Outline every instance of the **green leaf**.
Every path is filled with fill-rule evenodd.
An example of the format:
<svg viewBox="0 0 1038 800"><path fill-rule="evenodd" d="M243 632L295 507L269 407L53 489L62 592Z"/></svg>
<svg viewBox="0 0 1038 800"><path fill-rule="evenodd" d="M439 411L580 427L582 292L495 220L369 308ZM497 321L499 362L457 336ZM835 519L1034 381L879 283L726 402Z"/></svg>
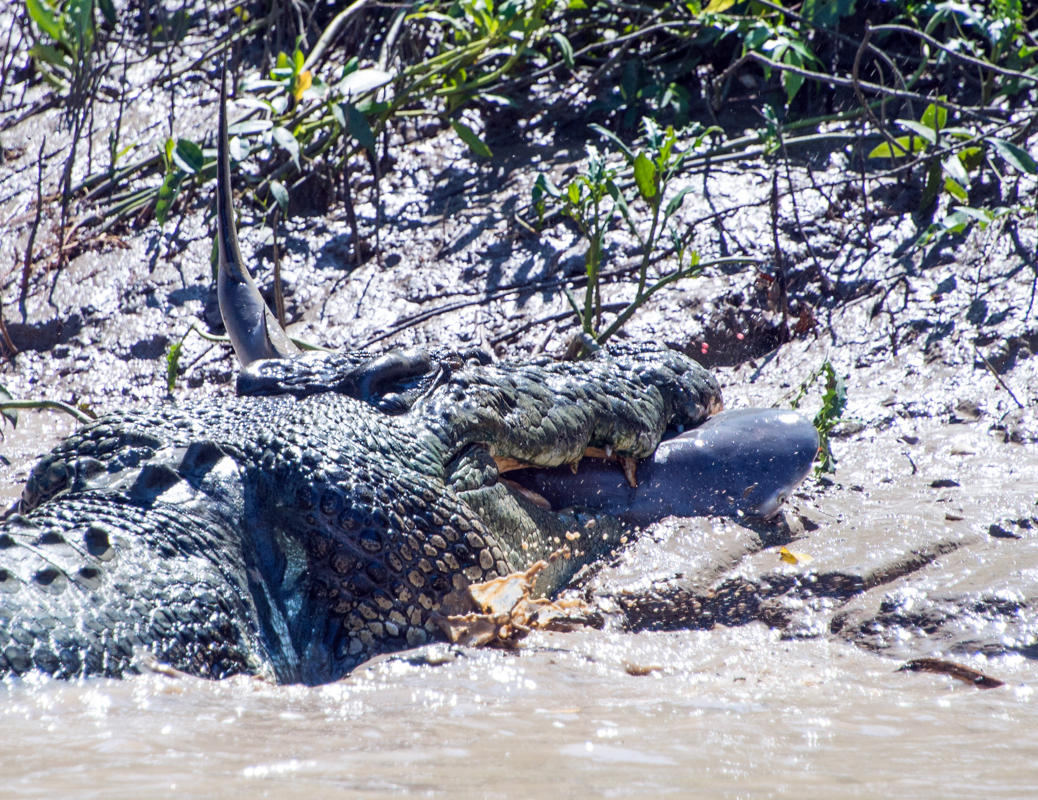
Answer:
<svg viewBox="0 0 1038 800"><path fill-rule="evenodd" d="M1025 174L1032 175L1038 175L1038 164L1035 160L1027 151L1015 144L1006 140L991 137L986 140L996 149L1001 157L1015 169Z"/></svg>
<svg viewBox="0 0 1038 800"><path fill-rule="evenodd" d="M455 132L469 147L472 152L478 156L488 158L492 156L492 152L489 148L469 126L457 120L452 120L451 125Z"/></svg>
<svg viewBox="0 0 1038 800"><path fill-rule="evenodd" d="M947 107L939 106L935 103L931 103L924 112L920 120L922 124L934 131L939 131L945 127L947 120ZM944 95L938 98L943 101L947 99Z"/></svg>
<svg viewBox="0 0 1038 800"><path fill-rule="evenodd" d="M667 205L664 214L666 219L674 214L679 208L683 202L685 196L694 190L695 186L687 186L671 199Z"/></svg>
<svg viewBox="0 0 1038 800"><path fill-rule="evenodd" d="M233 162L240 162L248 158L252 151L252 148L248 141L236 136L229 138L229 154Z"/></svg>
<svg viewBox="0 0 1038 800"><path fill-rule="evenodd" d="M815 470L833 472L836 461L831 449L830 433L843 414L847 403L845 382L835 371L828 358L818 370L817 375L825 378L825 390L823 394L821 407L812 421L819 434L820 445L819 454L820 465Z"/></svg>
<svg viewBox="0 0 1038 800"><path fill-rule="evenodd" d="M270 185L270 192L281 209L283 215L288 215L289 194L285 186L279 181L275 180L271 180Z"/></svg>
<svg viewBox="0 0 1038 800"><path fill-rule="evenodd" d="M167 369L167 390L171 395L174 391L183 342L182 340L171 345L166 355Z"/></svg>
<svg viewBox="0 0 1038 800"><path fill-rule="evenodd" d="M897 124L917 134L930 144L936 144L937 138L937 133L933 128L915 121L903 119L898 119Z"/></svg>
<svg viewBox="0 0 1038 800"><path fill-rule="evenodd" d="M754 26L743 38L744 49L747 51L752 50L760 50L768 41L772 39L774 32L770 26L762 22ZM770 70L765 67L765 74L770 76Z"/></svg>
<svg viewBox="0 0 1038 800"><path fill-rule="evenodd" d="M964 188L956 181L946 176L944 183L944 188L946 192L961 202L968 202L968 194Z"/></svg>
<svg viewBox="0 0 1038 800"><path fill-rule="evenodd" d="M877 158L891 158L903 156L907 154L905 151L887 142L883 142L872 149L866 157L870 159Z"/></svg>
<svg viewBox="0 0 1038 800"><path fill-rule="evenodd" d="M552 36L562 55L564 62L568 68L572 69L575 64L573 48L567 37L560 32L553 32Z"/></svg>
<svg viewBox="0 0 1038 800"><path fill-rule="evenodd" d="M172 152L172 162L186 174L196 174L204 167L204 157L201 147L196 143L187 139L179 138Z"/></svg>
<svg viewBox="0 0 1038 800"><path fill-rule="evenodd" d="M174 170L167 173L158 191L155 213L160 226L165 224L172 204L175 199L179 189L183 173L178 170Z"/></svg>
<svg viewBox="0 0 1038 800"><path fill-rule="evenodd" d="M109 25L114 27L116 25L117 17L115 8L112 0L98 0L98 5L106 21Z"/></svg>
<svg viewBox="0 0 1038 800"><path fill-rule="evenodd" d="M93 42L93 24L94 0L70 0L65 12L67 18L73 22L75 34L75 44L77 48L81 45L84 52L88 51L91 47Z"/></svg>
<svg viewBox="0 0 1038 800"><path fill-rule="evenodd" d="M347 126L345 115L340 105L336 103L331 103L330 106L331 112L336 122L341 129L346 130Z"/></svg>
<svg viewBox="0 0 1038 800"><path fill-rule="evenodd" d="M300 169L299 158L299 143L289 130L281 126L274 126L271 132L275 142L290 155L297 169Z"/></svg>
<svg viewBox="0 0 1038 800"><path fill-rule="evenodd" d="M579 183L576 181L572 181L567 188L567 198L572 206L578 206L579 204L581 192Z"/></svg>
<svg viewBox="0 0 1038 800"><path fill-rule="evenodd" d="M118 150L114 154L113 163L117 162L125 156L125 155L138 146L137 144L132 143Z"/></svg>
<svg viewBox="0 0 1038 800"><path fill-rule="evenodd" d="M665 131L663 142L658 151L658 156L655 163L661 172L666 170L671 163L670 159L674 144L676 143L677 139L673 126L668 125ZM683 154L679 154L675 160L674 166L678 166L683 158Z"/></svg>
<svg viewBox="0 0 1038 800"><path fill-rule="evenodd" d="M630 210L626 199L613 179L607 179L605 186L608 193L625 218L635 235L638 236L637 229L630 213Z"/></svg>
<svg viewBox="0 0 1038 800"><path fill-rule="evenodd" d="M966 170L972 170L978 168L983 161L984 149L978 146L965 147L958 153L958 157Z"/></svg>
<svg viewBox="0 0 1038 800"><path fill-rule="evenodd" d="M634 161L634 177L642 198L649 201L657 195L656 177L657 173L656 168L652 161L643 153L638 153Z"/></svg>
<svg viewBox="0 0 1038 800"><path fill-rule="evenodd" d="M241 82L241 90L248 92L261 92L273 89L280 89L284 86L283 81L270 80L259 78L246 79ZM249 107L258 107L266 110L270 108L269 102L258 98L254 98L247 95L243 95L235 99L237 104Z"/></svg>
<svg viewBox="0 0 1038 800"><path fill-rule="evenodd" d="M342 107L345 112L348 133L373 156L376 149L376 144L374 134L370 126L367 116L351 103L343 103Z"/></svg>
<svg viewBox="0 0 1038 800"><path fill-rule="evenodd" d="M981 208L977 208L966 206L961 206L956 209L978 221L982 226L986 226L998 216L990 210Z"/></svg>
<svg viewBox="0 0 1038 800"><path fill-rule="evenodd" d="M867 158L895 158L907 156L911 152L918 152L926 148L926 142L917 136L902 136L895 139L893 143L885 142L878 145L868 154Z"/></svg>
<svg viewBox="0 0 1038 800"><path fill-rule="evenodd" d="M229 136L249 136L264 132L270 129L273 125L272 121L268 119L247 119L229 125L228 130Z"/></svg>
<svg viewBox="0 0 1038 800"><path fill-rule="evenodd" d="M5 419L14 427L16 427L18 418L17 410L13 409L2 409L0 412L0 419ZM0 400L13 400L13 397L4 385L0 384Z"/></svg>
<svg viewBox="0 0 1038 800"><path fill-rule="evenodd" d="M840 18L848 16L854 13L855 0L804 0L799 14L813 24L830 28L834 27Z"/></svg>
<svg viewBox="0 0 1038 800"><path fill-rule="evenodd" d="M940 228L949 233L960 233L974 220L971 216L965 213L961 208L945 216L940 222Z"/></svg>
<svg viewBox="0 0 1038 800"><path fill-rule="evenodd" d="M376 101L370 97L362 100L356 103L357 109L366 115L371 116L379 115L390 111L392 106L388 101Z"/></svg>
<svg viewBox="0 0 1038 800"><path fill-rule="evenodd" d="M532 191L534 203L538 201L546 195L555 198L561 197L562 193L558 186L555 185L548 176L542 173L536 179Z"/></svg>
<svg viewBox="0 0 1038 800"><path fill-rule="evenodd" d="M57 42L63 42L63 27L62 18L54 14L49 5L45 5L41 0L25 0L27 11L32 19L41 30Z"/></svg>
<svg viewBox="0 0 1038 800"><path fill-rule="evenodd" d="M935 159L929 159L927 162L927 178L922 195L920 199L920 209L930 209L935 201L942 185L943 173L941 165L939 161Z"/></svg>
<svg viewBox="0 0 1038 800"><path fill-rule="evenodd" d="M958 155L952 155L943 162L943 168L946 175L957 183L962 186L968 186L970 182L968 173L962 161Z"/></svg>
<svg viewBox="0 0 1038 800"><path fill-rule="evenodd" d="M787 97L787 105L792 102L802 86L804 82L804 77L795 73L783 71L781 77L782 83L786 91ZM791 59L785 59L786 63L790 63ZM798 63L793 66L801 66Z"/></svg>
<svg viewBox="0 0 1038 800"><path fill-rule="evenodd" d="M795 38L788 40L788 50L796 59L788 57L784 59L786 63L794 64L797 66L803 66L810 63L821 64L811 50L807 43L800 39Z"/></svg>
<svg viewBox="0 0 1038 800"><path fill-rule="evenodd" d="M355 98L386 84L392 80L393 75L383 70L372 68L364 68L349 73L338 83L338 90L347 98Z"/></svg>
<svg viewBox="0 0 1038 800"><path fill-rule="evenodd" d="M722 13L735 5L736 0L710 0L710 3L703 9L703 13Z"/></svg>
<svg viewBox="0 0 1038 800"><path fill-rule="evenodd" d="M623 153L629 162L634 162L635 155L631 149L613 132L596 123L592 123L588 127L595 132L614 143Z"/></svg>
<svg viewBox="0 0 1038 800"><path fill-rule="evenodd" d="M65 50L50 45L42 44L38 44L30 48L29 52L33 59L63 70L71 70L72 66L72 60Z"/></svg>
<svg viewBox="0 0 1038 800"><path fill-rule="evenodd" d="M519 109L519 104L513 98L498 94L488 93L480 93L480 99L484 102L506 108Z"/></svg>
<svg viewBox="0 0 1038 800"><path fill-rule="evenodd" d="M293 72L297 75L301 72L305 61L305 57L301 50L297 47L293 53Z"/></svg>

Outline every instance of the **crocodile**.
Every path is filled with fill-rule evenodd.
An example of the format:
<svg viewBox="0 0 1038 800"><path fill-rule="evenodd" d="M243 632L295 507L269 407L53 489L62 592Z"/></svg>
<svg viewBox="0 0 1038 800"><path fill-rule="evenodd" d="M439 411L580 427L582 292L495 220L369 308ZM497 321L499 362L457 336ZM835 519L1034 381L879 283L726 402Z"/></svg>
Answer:
<svg viewBox="0 0 1038 800"><path fill-rule="evenodd" d="M505 465L547 467L578 463L586 453L608 453L628 464L651 455L665 433L695 426L721 407L719 384L701 365L676 351L658 347L599 353L581 362L494 363L482 350L416 349L380 352L299 353L267 308L241 256L233 216L224 78L219 119L217 181L218 298L231 343L242 366L233 398L179 401L111 413L73 433L32 469L17 506L0 523L0 674L46 673L58 677L123 676L150 659L196 676L218 678L243 673L310 685L337 679L373 655L419 645L438 635L437 616L445 597L470 585L525 568L572 542L571 558L555 559L538 579L538 592L555 592L580 568L617 545L623 526L579 510L551 511L501 475Z"/></svg>

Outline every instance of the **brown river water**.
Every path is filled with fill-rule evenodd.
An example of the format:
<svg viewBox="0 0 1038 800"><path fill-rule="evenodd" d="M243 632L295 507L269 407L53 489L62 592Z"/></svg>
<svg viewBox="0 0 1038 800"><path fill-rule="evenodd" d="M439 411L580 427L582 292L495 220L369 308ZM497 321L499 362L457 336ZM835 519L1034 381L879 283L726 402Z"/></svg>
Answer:
<svg viewBox="0 0 1038 800"><path fill-rule="evenodd" d="M940 798L1031 798L1038 795L1038 702L1026 663L998 659L985 668L1008 682L1001 688L981 692L944 676L896 672L897 664L841 642L783 641L760 625L705 632L535 634L519 654L497 651L452 651L442 644L372 664L338 683L320 687L274 686L250 678L213 682L151 674L122 681L57 682L37 679L0 687L1 767L6 797L136 798L141 797L495 797Z"/></svg>

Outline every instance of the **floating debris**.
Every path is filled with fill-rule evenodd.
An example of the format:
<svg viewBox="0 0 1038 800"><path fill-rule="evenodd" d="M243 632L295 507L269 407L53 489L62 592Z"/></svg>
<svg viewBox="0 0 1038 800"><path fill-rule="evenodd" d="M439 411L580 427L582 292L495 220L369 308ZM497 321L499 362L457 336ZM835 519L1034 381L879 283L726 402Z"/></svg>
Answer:
<svg viewBox="0 0 1038 800"><path fill-rule="evenodd" d="M922 658L911 660L907 662L896 671L928 672L948 675L953 678L981 689L991 689L1003 686L1004 682L965 665L937 658Z"/></svg>

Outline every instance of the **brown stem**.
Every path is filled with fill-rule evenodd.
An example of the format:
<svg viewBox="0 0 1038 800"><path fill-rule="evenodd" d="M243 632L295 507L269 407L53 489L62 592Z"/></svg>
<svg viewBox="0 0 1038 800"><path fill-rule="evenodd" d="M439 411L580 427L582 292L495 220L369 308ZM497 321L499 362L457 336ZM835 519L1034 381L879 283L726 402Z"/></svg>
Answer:
<svg viewBox="0 0 1038 800"><path fill-rule="evenodd" d="M47 137L43 137L38 154L36 191L36 210L28 238L20 281L19 298L19 309L23 324L27 319L26 302L33 258L33 252L34 242L42 213L42 192L44 152Z"/></svg>

